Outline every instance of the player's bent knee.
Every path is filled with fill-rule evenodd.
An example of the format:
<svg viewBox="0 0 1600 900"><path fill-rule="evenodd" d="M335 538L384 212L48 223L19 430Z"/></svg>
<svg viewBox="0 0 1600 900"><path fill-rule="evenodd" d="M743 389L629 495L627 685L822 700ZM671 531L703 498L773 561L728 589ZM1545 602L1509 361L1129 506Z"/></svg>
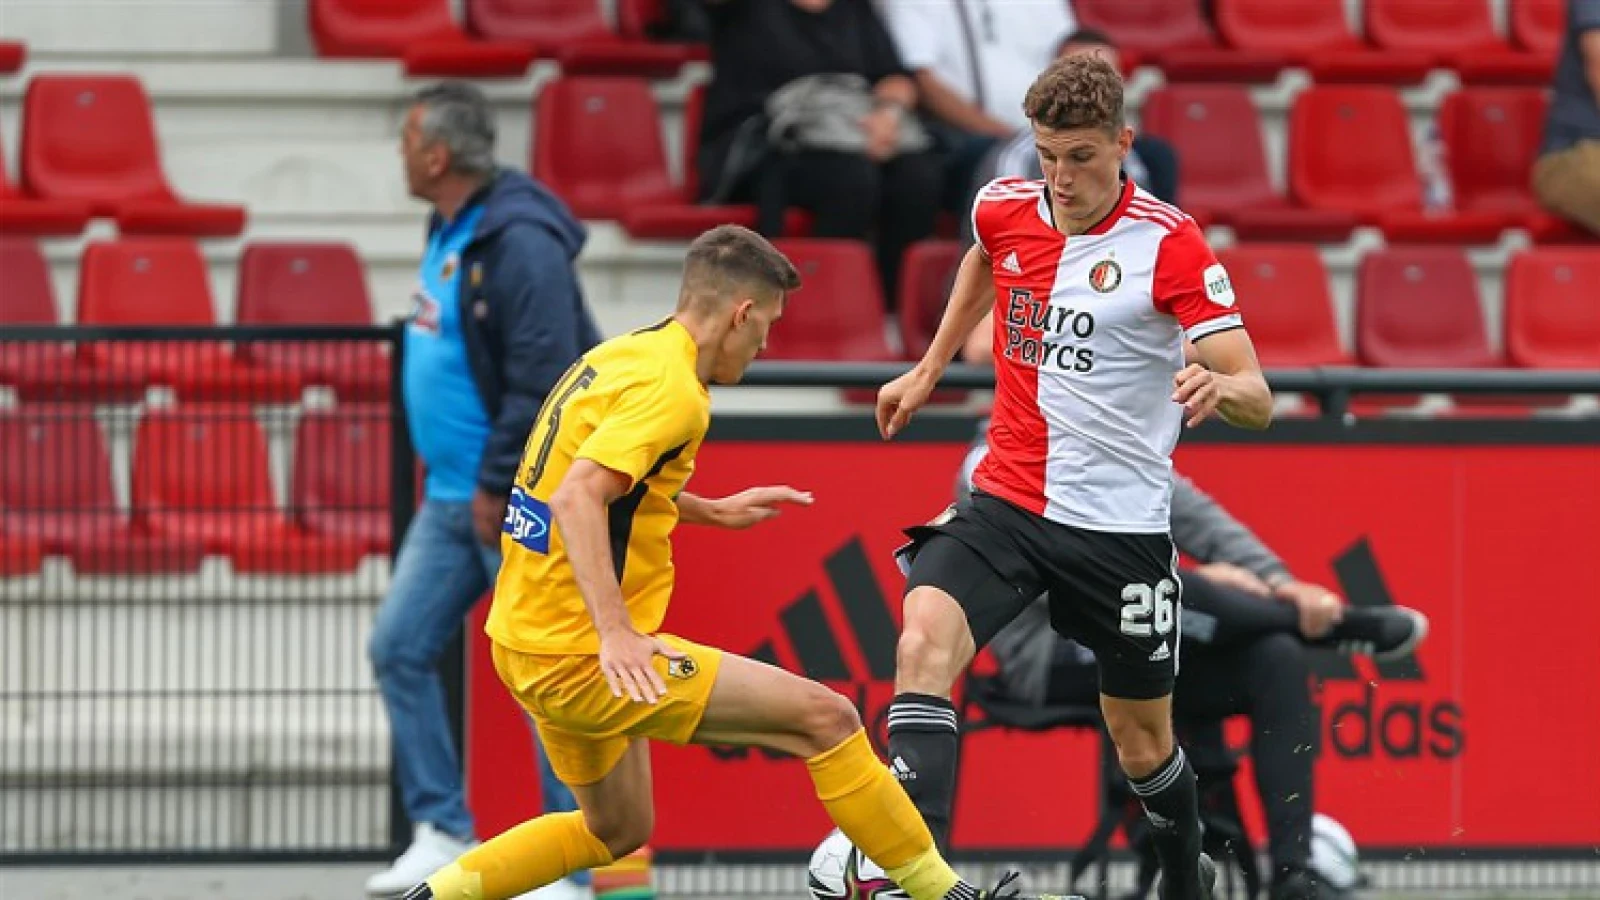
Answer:
<svg viewBox="0 0 1600 900"><path fill-rule="evenodd" d="M935 636L935 632L921 622L908 619L897 645L896 664L896 681L899 692L912 692L947 697L957 674L957 652L949 640Z"/></svg>
<svg viewBox="0 0 1600 900"><path fill-rule="evenodd" d="M1170 722L1127 714L1109 713L1106 718L1106 724L1117 750L1119 762L1124 772L1135 777L1141 777L1154 771L1171 756L1173 749L1173 737Z"/></svg>
<svg viewBox="0 0 1600 900"><path fill-rule="evenodd" d="M815 685L805 700L805 707L802 718L802 731L807 743L803 755L809 758L820 754L837 746L862 728L860 715L853 703L841 694L821 685Z"/></svg>
<svg viewBox="0 0 1600 900"><path fill-rule="evenodd" d="M585 823L591 834L607 846L614 859L619 859L639 849L648 843L654 824L654 809L647 804L636 809L620 810L595 810L587 809L583 811Z"/></svg>

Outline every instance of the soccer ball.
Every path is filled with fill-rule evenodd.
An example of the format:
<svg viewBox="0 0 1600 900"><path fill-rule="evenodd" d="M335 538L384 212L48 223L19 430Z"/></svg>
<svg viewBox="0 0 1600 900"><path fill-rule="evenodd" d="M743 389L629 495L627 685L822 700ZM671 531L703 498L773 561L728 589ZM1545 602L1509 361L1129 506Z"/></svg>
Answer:
<svg viewBox="0 0 1600 900"><path fill-rule="evenodd" d="M891 880L880 867L864 856L842 832L835 829L816 848L809 863L808 888L814 900L909 900L909 896Z"/></svg>
<svg viewBox="0 0 1600 900"><path fill-rule="evenodd" d="M1314 816L1311 843L1311 868L1331 887L1340 892L1348 892L1362 886L1364 880L1360 872L1358 848L1350 834L1340 823L1328 816L1319 813Z"/></svg>

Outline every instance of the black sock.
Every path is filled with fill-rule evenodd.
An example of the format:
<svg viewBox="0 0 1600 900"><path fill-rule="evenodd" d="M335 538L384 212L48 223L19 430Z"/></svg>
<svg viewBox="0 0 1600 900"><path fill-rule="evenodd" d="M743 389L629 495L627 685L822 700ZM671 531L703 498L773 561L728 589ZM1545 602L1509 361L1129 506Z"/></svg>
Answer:
<svg viewBox="0 0 1600 900"><path fill-rule="evenodd" d="M1181 748L1177 747L1171 757L1148 776L1128 781L1147 813L1154 845L1162 867L1161 900L1187 900L1198 898L1199 878L1198 862L1201 849L1201 828L1198 811L1198 795L1196 777Z"/></svg>
<svg viewBox="0 0 1600 900"><path fill-rule="evenodd" d="M950 700L930 695L908 693L895 696L888 713L889 759L891 769L925 820L941 852L948 850L950 821L954 798L958 747L958 729L955 709Z"/></svg>

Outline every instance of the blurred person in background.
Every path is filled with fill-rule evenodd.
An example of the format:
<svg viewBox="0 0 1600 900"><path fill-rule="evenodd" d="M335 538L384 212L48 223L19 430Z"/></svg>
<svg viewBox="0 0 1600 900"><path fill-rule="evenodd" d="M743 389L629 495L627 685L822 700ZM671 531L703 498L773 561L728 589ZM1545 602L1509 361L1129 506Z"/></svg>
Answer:
<svg viewBox="0 0 1600 900"><path fill-rule="evenodd" d="M1554 214L1574 222L1596 234L1600 234L1600 0L1567 0L1567 28L1557 67L1542 149L1533 171L1532 188L1540 203Z"/></svg>
<svg viewBox="0 0 1600 900"><path fill-rule="evenodd" d="M451 735L437 664L471 609L493 584L499 570L501 526L514 474L537 411L559 376L601 337L581 294L573 263L585 241L584 230L558 198L528 176L496 165L494 113L480 90L466 83L445 83L420 90L405 117L400 150L409 192L432 206L411 317L405 335L402 389L411 439L427 471L423 500L400 546L388 594L378 610L368 648L392 731L395 775L405 810L414 827L414 840L390 868L370 878L365 888L374 896L399 896L477 843L474 821L465 804L461 763ZM575 809L571 794L549 771L540 752L544 803L551 809ZM574 897L586 889L569 881L551 893Z"/></svg>
<svg viewBox="0 0 1600 900"><path fill-rule="evenodd" d="M977 166L995 145L1029 128L1020 102L1034 79L1055 57L1061 44L1073 30L1074 19L1067 0L884 0L881 7L902 59L916 80L923 110L946 157L945 208L962 215L970 208L971 188Z"/></svg>
<svg viewBox="0 0 1600 900"><path fill-rule="evenodd" d="M812 237L874 240L886 301L893 303L902 253L912 242L933 235L945 169L915 115L918 89L870 0L706 0L711 22L712 77L706 95L698 162L703 202L757 204L759 211L758 231L769 238L782 235L784 209L796 206L812 213ZM785 104L796 119L823 127L797 130L795 135L771 135L774 94L807 85L832 86L818 105ZM837 76L859 76L863 97L850 98ZM829 114L852 98L864 112L837 118ZM800 102L800 94L792 90L783 96Z"/></svg>
<svg viewBox="0 0 1600 900"><path fill-rule="evenodd" d="M1123 165L1124 174L1163 202L1178 204L1179 166L1176 151L1166 140L1137 132ZM966 202L969 208L978 191L992 179L1001 177L1042 178L1042 170L1031 128L1023 128L1016 131L1006 140L990 148L969 174L969 179L964 186ZM1094 29L1084 28L1071 33L1059 45L1057 56L1092 54L1106 60L1118 73L1122 71L1120 54L1109 35ZM970 244L972 240L970 217L962 217L962 235L965 243Z"/></svg>

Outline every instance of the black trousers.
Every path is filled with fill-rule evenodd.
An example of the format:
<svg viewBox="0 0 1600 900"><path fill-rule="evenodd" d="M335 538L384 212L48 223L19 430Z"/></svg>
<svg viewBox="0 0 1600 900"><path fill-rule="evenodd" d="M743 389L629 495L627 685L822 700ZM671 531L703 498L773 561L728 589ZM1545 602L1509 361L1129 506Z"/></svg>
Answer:
<svg viewBox="0 0 1600 900"><path fill-rule="evenodd" d="M1201 726L1235 715L1248 715L1252 731L1251 752L1257 789L1267 818L1270 855L1276 871L1307 866L1313 811L1313 769L1320 729L1309 686L1310 670L1306 649L1290 615L1287 629L1280 627L1285 618L1264 604L1293 608L1211 584L1193 573L1184 573L1184 608L1218 617L1218 634L1229 638L1223 643L1200 643L1185 632L1173 701L1175 720ZM1098 693L1094 668L1059 657L1051 672L1048 703L1095 703Z"/></svg>
<svg viewBox="0 0 1600 900"><path fill-rule="evenodd" d="M815 151L786 154L774 151L767 154L759 168L740 183L729 198L732 203L755 202L759 211L757 230L769 237L783 236L783 212L790 207L803 208L813 215L813 237L873 240L886 307L894 310L902 257L909 244L934 235L946 170L944 157L934 152L904 154L880 164L861 154ZM702 177L719 176L726 148L708 147L702 151Z"/></svg>

